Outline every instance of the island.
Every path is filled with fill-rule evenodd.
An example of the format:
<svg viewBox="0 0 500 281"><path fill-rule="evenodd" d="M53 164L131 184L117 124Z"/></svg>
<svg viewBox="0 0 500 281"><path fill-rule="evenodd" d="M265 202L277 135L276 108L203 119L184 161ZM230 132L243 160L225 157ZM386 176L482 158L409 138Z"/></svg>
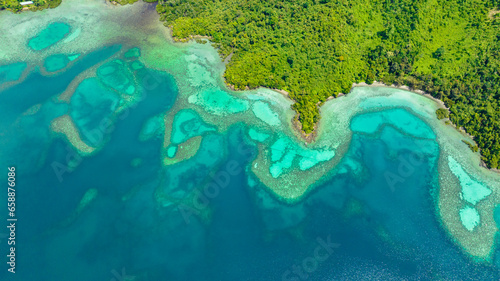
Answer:
<svg viewBox="0 0 500 281"><path fill-rule="evenodd" d="M451 122L474 137L485 164L491 168L498 168L500 159L500 76L498 69L500 62L500 1L485 0L465 3L457 0L447 1L416 1L408 0L382 1L347 1L313 0L285 1L281 0L261 1L256 0L237 2L226 0L218 1L197 0L193 1L159 1L157 9L166 25L171 27L173 36L179 40L205 36L217 47L222 58L230 58L224 75L225 81L235 89L253 89L261 86L286 91L295 102L293 106L302 129L307 134L314 132L315 126L320 119L319 108L329 97L350 92L353 83L364 81L369 84L379 80L387 85L408 85L410 89L421 90L443 101L450 111L449 118Z"/></svg>
<svg viewBox="0 0 500 281"><path fill-rule="evenodd" d="M15 12L19 12L28 10L33 11L37 11L49 8L55 8L61 4L62 0L35 0L31 1L17 0L0 0L0 10L6 9Z"/></svg>
<svg viewBox="0 0 500 281"><path fill-rule="evenodd" d="M0 117L1 161L16 170L16 206L23 221L15 226L20 239L15 280L71 280L364 280L500 280L500 175L494 168L498 114L498 45L498 2L440 1L303 1L164 1L149 3L138 1L63 0L57 8L34 12L0 11Z"/></svg>

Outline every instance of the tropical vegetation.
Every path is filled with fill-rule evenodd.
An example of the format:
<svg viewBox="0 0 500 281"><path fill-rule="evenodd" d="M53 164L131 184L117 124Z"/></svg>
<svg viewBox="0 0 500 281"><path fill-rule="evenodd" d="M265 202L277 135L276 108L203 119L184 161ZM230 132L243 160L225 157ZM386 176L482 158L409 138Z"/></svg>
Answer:
<svg viewBox="0 0 500 281"><path fill-rule="evenodd" d="M32 11L40 10L48 8L54 8L60 5L62 0L32 0L33 4L28 5L25 7ZM10 10L14 12L18 12L22 11L23 7L20 3L26 1L24 0L0 0L0 10L6 9Z"/></svg>
<svg viewBox="0 0 500 281"><path fill-rule="evenodd" d="M242 0L238 1L220 0L160 0L157 9L166 25L171 27L174 37L180 39L196 35L209 36L218 49L222 58L232 55L224 75L227 82L236 89L255 88L261 86L285 90L296 103L292 106L296 111L304 132L311 133L319 119L319 107L328 97L349 92L353 83L381 81L386 84L407 85L413 89L420 89L445 102L449 110L449 119L458 127L462 127L474 137L484 161L489 167L498 168L500 157L500 13L500 0L293 0ZM448 115L440 111L440 117Z"/></svg>
<svg viewBox="0 0 500 281"><path fill-rule="evenodd" d="M446 118L473 136L484 162L491 168L500 168L500 0L252 0L159 0L156 9L167 26L171 27L174 38L185 40L197 35L208 36L219 51L222 58L231 57L224 74L226 81L236 89L264 87L286 90L295 102L293 106L304 132L308 134L314 131L314 127L320 118L319 107L328 97L349 92L353 83L380 81L388 85L407 85L411 88L422 90L443 101L450 112L436 111L437 118ZM14 11L20 7L17 0L0 0L0 9L8 8ZM61 0L36 0L38 6L56 7ZM138 0L115 0L122 4L132 3ZM143 0L150 3L156 0Z"/></svg>

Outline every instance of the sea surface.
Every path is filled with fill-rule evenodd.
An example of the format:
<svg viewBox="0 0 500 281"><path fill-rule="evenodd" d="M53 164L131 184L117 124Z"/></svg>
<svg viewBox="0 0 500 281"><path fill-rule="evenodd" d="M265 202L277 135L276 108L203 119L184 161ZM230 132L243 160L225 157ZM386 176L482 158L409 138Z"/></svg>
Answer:
<svg viewBox="0 0 500 281"><path fill-rule="evenodd" d="M500 218L498 175L479 167L479 155L472 153L462 141L470 139L434 116L438 103L421 95L402 90L383 87L357 87L344 97L328 101L321 109L322 116L316 141L306 145L293 128L291 101L279 93L264 88L236 93L227 89L221 78L225 66L210 43L174 43L150 4L142 3L121 7L98 1L65 1L57 9L18 15L0 11L0 42L10 42L0 48L0 177L3 187L0 191L0 224L1 280L119 280L228 280L500 280L500 251L497 247ZM9 239L7 203L8 167L15 167L15 273L9 272Z"/></svg>

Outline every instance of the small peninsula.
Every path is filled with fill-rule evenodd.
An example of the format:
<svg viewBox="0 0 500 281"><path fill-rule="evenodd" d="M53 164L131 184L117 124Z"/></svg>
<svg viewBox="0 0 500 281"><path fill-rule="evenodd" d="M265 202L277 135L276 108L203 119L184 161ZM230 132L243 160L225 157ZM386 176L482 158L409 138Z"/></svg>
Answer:
<svg viewBox="0 0 500 281"><path fill-rule="evenodd" d="M380 81L387 85L407 85L410 89L423 91L444 102L450 112L436 111L438 119L446 117L458 128L464 129L477 143L468 145L474 151L479 150L483 162L489 168L498 169L500 165L500 76L498 69L500 62L500 0L488 1L484 0L465 4L458 0L446 1L429 0L417 3L409 0L397 0L390 3L367 0L347 2L334 2L329 0L271 1L247 1L236 4L231 1L225 0L215 2L203 0L186 1L142 0L146 2L158 2L156 9L165 25L171 28L173 39L184 41L201 36L207 38L218 48L221 58L228 62L224 75L226 83L233 89L240 90L264 87L286 91L295 102L292 106L297 113L295 122L306 135L313 133L320 118L319 107L330 97L350 92L353 83ZM36 10L57 7L62 0L37 0L27 9ZM9 9L15 12L21 11L22 7L17 0L2 0L0 4L0 9ZM139 0L116 0L113 4L132 4Z"/></svg>
<svg viewBox="0 0 500 281"><path fill-rule="evenodd" d="M482 0L468 1L379 1L371 0L282 2L177 0L148 3L144 1L65 0L56 8L36 12L0 10L0 119L1 159L10 172L2 175L15 191L3 192L3 203L15 200L19 224L0 235L2 244L15 235L19 240L16 246L17 272L8 280L135 280L223 281L255 280L500 280L500 174L483 166L479 149L485 162L497 155L498 111L497 2L486 3ZM433 73L428 80L419 73Z"/></svg>
<svg viewBox="0 0 500 281"><path fill-rule="evenodd" d="M0 0L0 10L6 9L16 13L27 10L37 11L49 8L55 8L61 4L62 0L38 0L30 1L10 0Z"/></svg>
<svg viewBox="0 0 500 281"><path fill-rule="evenodd" d="M320 118L319 107L331 96L349 92L353 83L364 81L370 85L376 80L388 85L406 85L413 89L422 90L443 101L450 110L449 117L451 122L474 137L484 161L489 168L498 168L500 157L500 104L500 76L498 69L500 62L500 18L498 13L500 0L467 2L455 0L449 1L423 1L397 0L389 2L363 0L355 1L304 0L296 1L244 1L236 3L227 0L217 1L196 0L192 1L159 1L157 9L166 25L172 28L173 38L189 38L194 35L209 36L218 49L222 58L231 57L224 75L226 82L236 89L252 89L260 86L287 91L295 102L293 107L305 133L311 133Z"/></svg>

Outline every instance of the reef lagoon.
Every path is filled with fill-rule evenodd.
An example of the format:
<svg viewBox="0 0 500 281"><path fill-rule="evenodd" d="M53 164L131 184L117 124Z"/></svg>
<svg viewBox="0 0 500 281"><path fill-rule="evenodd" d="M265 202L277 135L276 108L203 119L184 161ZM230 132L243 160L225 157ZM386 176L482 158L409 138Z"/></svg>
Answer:
<svg viewBox="0 0 500 281"><path fill-rule="evenodd" d="M235 92L225 86L222 76L225 66L210 43L175 43L155 12L155 5L141 2L125 6L116 6L104 1L66 0L56 9L18 14L0 11L0 158L4 191L0 192L0 202L7 209L7 166L16 168L16 274L8 272L8 228L0 229L0 249L4 260L0 280L230 280L500 280L500 256L498 228L500 221L500 174L481 167L479 157L464 142L473 140L434 115L440 104L423 95L389 87L355 87L346 95L324 103L315 141L306 144L293 127L292 100L270 88ZM4 210L0 217L7 226L8 212Z"/></svg>

